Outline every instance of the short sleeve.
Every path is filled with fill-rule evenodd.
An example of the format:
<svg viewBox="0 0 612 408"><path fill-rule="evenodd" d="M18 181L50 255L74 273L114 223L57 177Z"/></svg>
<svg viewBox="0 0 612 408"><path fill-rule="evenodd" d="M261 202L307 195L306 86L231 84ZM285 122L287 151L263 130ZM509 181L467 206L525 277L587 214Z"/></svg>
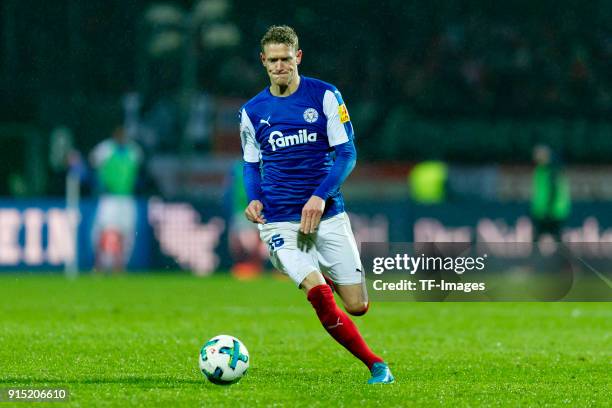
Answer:
<svg viewBox="0 0 612 408"><path fill-rule="evenodd" d="M254 127L245 109L243 108L240 113L240 134L244 161L254 163L260 161L260 147L256 140Z"/></svg>
<svg viewBox="0 0 612 408"><path fill-rule="evenodd" d="M327 119L327 133L330 146L334 146L345 143L354 138L353 129L347 109L340 93L337 89L325 90L323 102L323 109Z"/></svg>

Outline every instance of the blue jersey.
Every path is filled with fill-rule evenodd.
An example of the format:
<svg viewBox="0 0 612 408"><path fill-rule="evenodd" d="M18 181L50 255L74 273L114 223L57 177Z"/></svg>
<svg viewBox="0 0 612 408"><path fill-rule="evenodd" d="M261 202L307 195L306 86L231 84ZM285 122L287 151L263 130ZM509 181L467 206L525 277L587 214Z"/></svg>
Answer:
<svg viewBox="0 0 612 408"><path fill-rule="evenodd" d="M294 93L286 97L276 97L267 88L249 101L240 110L240 131L245 162L255 163L260 162L262 179L261 186L264 218L269 222L288 221L300 221L303 207L316 189L327 176L333 163L333 147L353 140L353 130L347 110L340 93L333 85L311 78L301 76L300 84ZM344 203L339 188L327 198L323 217L328 218L344 211Z"/></svg>

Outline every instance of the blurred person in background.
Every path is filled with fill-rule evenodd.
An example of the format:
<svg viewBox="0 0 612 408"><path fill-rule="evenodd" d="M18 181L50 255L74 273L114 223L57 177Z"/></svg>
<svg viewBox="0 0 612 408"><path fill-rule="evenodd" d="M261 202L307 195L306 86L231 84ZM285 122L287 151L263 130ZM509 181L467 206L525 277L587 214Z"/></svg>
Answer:
<svg viewBox="0 0 612 408"><path fill-rule="evenodd" d="M539 241L544 235L549 235L556 241L561 241L561 229L570 214L571 206L571 199L568 181L563 173L562 165L559 158L548 145L537 145L533 151L533 159L536 165L533 176L531 207L531 216L534 227L534 241Z"/></svg>
<svg viewBox="0 0 612 408"><path fill-rule="evenodd" d="M435 160L428 160L416 164L410 172L408 176L408 180L411 196L415 203L430 205L443 203L447 197L448 171L448 166L443 161Z"/></svg>
<svg viewBox="0 0 612 408"><path fill-rule="evenodd" d="M90 162L96 173L97 186L100 196L94 222L92 241L94 245L96 270L111 270L119 272L124 270L130 258L134 240L135 228L137 217L137 209L134 194L143 157L140 147L134 142L128 139L123 127L117 127L114 131L112 137L101 142L90 152Z"/></svg>
<svg viewBox="0 0 612 408"><path fill-rule="evenodd" d="M52 195L62 196L66 194L67 175L71 173L78 178L80 188L87 186L88 178L89 177L87 164L79 150L74 146L74 138L71 130L63 125L54 129L50 135L49 162L50 168L48 193Z"/></svg>

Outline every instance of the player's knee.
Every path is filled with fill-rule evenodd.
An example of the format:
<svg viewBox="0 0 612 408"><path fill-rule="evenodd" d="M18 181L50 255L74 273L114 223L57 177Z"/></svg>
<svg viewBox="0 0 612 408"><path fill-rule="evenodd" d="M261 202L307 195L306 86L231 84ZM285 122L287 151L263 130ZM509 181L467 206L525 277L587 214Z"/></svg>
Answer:
<svg viewBox="0 0 612 408"><path fill-rule="evenodd" d="M369 308L369 303L367 302L355 302L357 303L347 304L345 307L347 312L352 315L355 316L361 316L366 314Z"/></svg>

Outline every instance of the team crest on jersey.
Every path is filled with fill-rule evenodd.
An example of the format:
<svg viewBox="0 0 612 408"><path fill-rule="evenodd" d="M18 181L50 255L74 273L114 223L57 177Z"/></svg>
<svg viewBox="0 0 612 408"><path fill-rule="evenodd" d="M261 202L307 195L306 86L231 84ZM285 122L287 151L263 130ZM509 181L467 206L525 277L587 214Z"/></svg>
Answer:
<svg viewBox="0 0 612 408"><path fill-rule="evenodd" d="M349 121L350 121L350 119L348 111L345 104L342 104L338 106L338 111L341 123L345 123Z"/></svg>
<svg viewBox="0 0 612 408"><path fill-rule="evenodd" d="M309 123L313 123L317 121L319 116L317 111L313 108L309 108L304 111L304 112L303 116L305 121Z"/></svg>

